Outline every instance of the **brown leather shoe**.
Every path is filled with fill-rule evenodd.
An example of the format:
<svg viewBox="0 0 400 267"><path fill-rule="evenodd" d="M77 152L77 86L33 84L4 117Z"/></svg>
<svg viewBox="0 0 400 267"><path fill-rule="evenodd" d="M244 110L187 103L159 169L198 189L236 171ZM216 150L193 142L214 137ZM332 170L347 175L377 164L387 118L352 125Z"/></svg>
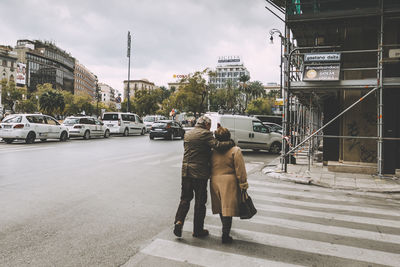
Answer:
<svg viewBox="0 0 400 267"><path fill-rule="evenodd" d="M209 235L209 231L205 229L202 230L198 232L193 232L192 235L193 237L200 238L205 237Z"/></svg>

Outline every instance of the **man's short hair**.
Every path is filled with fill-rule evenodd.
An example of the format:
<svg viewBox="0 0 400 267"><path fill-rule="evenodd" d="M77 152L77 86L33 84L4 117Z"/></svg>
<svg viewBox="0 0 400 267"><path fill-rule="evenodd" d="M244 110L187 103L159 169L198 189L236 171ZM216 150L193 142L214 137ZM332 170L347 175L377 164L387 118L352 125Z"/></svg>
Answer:
<svg viewBox="0 0 400 267"><path fill-rule="evenodd" d="M203 115L199 118L198 119L195 126L199 127L206 128L206 124L211 125L211 119L208 117Z"/></svg>

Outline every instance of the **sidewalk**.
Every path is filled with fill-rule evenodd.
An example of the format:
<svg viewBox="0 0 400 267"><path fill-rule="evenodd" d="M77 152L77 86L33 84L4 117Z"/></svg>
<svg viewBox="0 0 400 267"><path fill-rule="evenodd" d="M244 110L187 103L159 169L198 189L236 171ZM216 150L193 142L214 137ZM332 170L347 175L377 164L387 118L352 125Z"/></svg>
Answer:
<svg viewBox="0 0 400 267"><path fill-rule="evenodd" d="M392 176L386 176L382 178L376 175L361 174L355 173L345 173L328 171L328 168L320 163L314 162L309 171L308 170L307 158L303 156L304 157L297 157L296 160L297 164L287 164L287 173L284 173L281 169L281 165L279 161L279 157L277 158L262 170L263 174L272 178L295 182L296 183L309 184L337 189L353 190L369 192L392 193L400 193L400 178Z"/></svg>

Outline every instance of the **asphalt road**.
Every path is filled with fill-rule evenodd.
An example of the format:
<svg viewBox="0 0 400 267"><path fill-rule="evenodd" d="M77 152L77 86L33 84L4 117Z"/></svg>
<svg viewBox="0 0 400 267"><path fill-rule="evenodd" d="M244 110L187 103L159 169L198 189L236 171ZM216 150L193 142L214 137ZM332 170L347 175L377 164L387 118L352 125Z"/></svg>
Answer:
<svg viewBox="0 0 400 267"><path fill-rule="evenodd" d="M0 266L118 266L125 263L145 246L152 237L167 229L171 229L180 194L180 169L183 151L183 141L151 140L146 136L120 137L116 136L109 139L73 140L63 143L56 141L40 142L30 145L22 143L0 144L1 169L0 174ZM249 173L259 171L263 165L276 157L266 152L243 151Z"/></svg>

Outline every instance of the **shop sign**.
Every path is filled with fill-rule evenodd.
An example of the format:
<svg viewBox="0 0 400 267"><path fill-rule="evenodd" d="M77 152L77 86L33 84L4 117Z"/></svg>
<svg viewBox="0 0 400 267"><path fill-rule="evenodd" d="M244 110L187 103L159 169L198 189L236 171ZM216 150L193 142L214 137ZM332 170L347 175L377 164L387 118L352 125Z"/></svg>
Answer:
<svg viewBox="0 0 400 267"><path fill-rule="evenodd" d="M306 53L304 56L304 62L337 62L341 60L341 54L339 53Z"/></svg>
<svg viewBox="0 0 400 267"><path fill-rule="evenodd" d="M306 65L304 66L303 77L303 81L335 81L339 80L340 74L340 63L335 63L337 64L316 65Z"/></svg>
<svg viewBox="0 0 400 267"><path fill-rule="evenodd" d="M400 49L390 49L389 52L389 58L400 58Z"/></svg>

